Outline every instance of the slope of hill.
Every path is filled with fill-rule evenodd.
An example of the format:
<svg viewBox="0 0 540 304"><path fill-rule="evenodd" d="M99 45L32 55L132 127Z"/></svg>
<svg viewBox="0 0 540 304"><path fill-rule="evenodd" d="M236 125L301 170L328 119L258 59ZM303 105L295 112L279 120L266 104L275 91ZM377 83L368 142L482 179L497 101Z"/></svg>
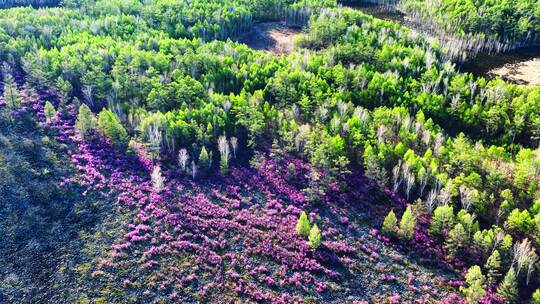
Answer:
<svg viewBox="0 0 540 304"><path fill-rule="evenodd" d="M3 300L14 302L136 303L189 302L345 303L386 302L498 303L526 301L540 297L537 252L540 242L540 153L536 143L540 135L540 88L513 85L500 80L489 81L458 72L437 43L393 22L380 20L354 10L336 7L336 1L293 0L86 0L51 9L20 8L0 11L0 56L2 67L2 160L5 242ZM232 41L260 22L276 22L305 27L295 39L294 51L283 55L261 52Z"/></svg>

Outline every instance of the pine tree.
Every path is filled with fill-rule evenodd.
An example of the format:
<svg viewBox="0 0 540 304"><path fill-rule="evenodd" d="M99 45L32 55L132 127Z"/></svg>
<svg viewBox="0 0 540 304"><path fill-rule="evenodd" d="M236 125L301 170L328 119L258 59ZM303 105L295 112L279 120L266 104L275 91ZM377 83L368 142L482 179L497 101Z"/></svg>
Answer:
<svg viewBox="0 0 540 304"><path fill-rule="evenodd" d="M321 236L320 231L316 224L311 228L310 232L309 230L308 245L314 250L315 250L320 246L321 242Z"/></svg>
<svg viewBox="0 0 540 304"><path fill-rule="evenodd" d="M399 234L401 238L408 240L412 239L414 233L414 229L416 224L416 220L412 211L410 205L408 205L400 221Z"/></svg>
<svg viewBox="0 0 540 304"><path fill-rule="evenodd" d="M446 231L450 230L454 223L454 214L453 207L449 205L445 205L441 206L438 206L434 211L432 219L430 226L429 233L432 235L438 235Z"/></svg>
<svg viewBox="0 0 540 304"><path fill-rule="evenodd" d="M397 223L397 219L395 214L392 209L385 218L383 223L382 230L384 234L389 235L395 235L398 231Z"/></svg>
<svg viewBox="0 0 540 304"><path fill-rule="evenodd" d="M501 261L500 254L498 250L494 250L493 252L487 260L485 267L487 270L487 281L489 285L495 285L498 281L501 275L500 270L501 272Z"/></svg>
<svg viewBox="0 0 540 304"><path fill-rule="evenodd" d="M448 238L445 243L444 247L448 252L449 256L456 257L462 247L465 243L467 239L467 234L462 224L458 222L454 227L448 234Z"/></svg>
<svg viewBox="0 0 540 304"><path fill-rule="evenodd" d="M95 129L96 125L96 119L89 107L85 104L81 104L78 111L78 117L75 126L79 134L82 138L85 138L90 132L90 131Z"/></svg>
<svg viewBox="0 0 540 304"><path fill-rule="evenodd" d="M306 213L303 211L302 211L300 216L298 220L297 219L296 229L297 233L302 236L308 236L310 233L310 222L308 218Z"/></svg>
<svg viewBox="0 0 540 304"><path fill-rule="evenodd" d="M204 147L203 147L199 155L199 166L202 172L205 173L209 171L211 167L211 159L209 154L206 148Z"/></svg>
<svg viewBox="0 0 540 304"><path fill-rule="evenodd" d="M512 267L505 276L497 291L497 293L503 297L506 301L506 302L510 304L517 303L519 298L518 295L518 287L516 278L516 274L514 268Z"/></svg>
<svg viewBox="0 0 540 304"><path fill-rule="evenodd" d="M127 132L120 122L117 116L111 110L105 109L99 113L98 118L98 125L99 129L103 135L109 139L115 146L120 147L124 146L127 142L128 138Z"/></svg>
<svg viewBox="0 0 540 304"><path fill-rule="evenodd" d="M53 105L48 101L45 103L44 110L44 114L47 122L49 123L55 121L57 112L56 111Z"/></svg>
<svg viewBox="0 0 540 304"><path fill-rule="evenodd" d="M3 96L6 103L9 108L14 109L19 108L21 105L21 101L22 99L19 92L17 88L17 86L12 76L8 74L4 77L4 94Z"/></svg>
<svg viewBox="0 0 540 304"><path fill-rule="evenodd" d="M474 265L468 269L468 271L465 277L467 287L461 286L460 290L464 295L468 302L469 303L477 303L486 293L485 278L481 271L480 266Z"/></svg>

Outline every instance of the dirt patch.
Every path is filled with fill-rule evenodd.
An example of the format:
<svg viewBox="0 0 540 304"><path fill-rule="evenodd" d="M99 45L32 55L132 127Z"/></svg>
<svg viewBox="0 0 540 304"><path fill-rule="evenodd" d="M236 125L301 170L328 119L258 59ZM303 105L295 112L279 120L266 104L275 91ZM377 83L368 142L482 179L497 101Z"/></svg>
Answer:
<svg viewBox="0 0 540 304"><path fill-rule="evenodd" d="M498 76L509 81L520 84L536 86L540 86L540 58L536 58L534 59L517 63L513 63L507 64L502 67L491 70L489 73L493 75Z"/></svg>
<svg viewBox="0 0 540 304"><path fill-rule="evenodd" d="M266 22L255 24L250 32L239 38L238 41L247 45L251 48L257 50L263 50L277 55L288 54L294 50L294 45L293 41L295 36L299 34L299 30L289 27L283 22Z"/></svg>

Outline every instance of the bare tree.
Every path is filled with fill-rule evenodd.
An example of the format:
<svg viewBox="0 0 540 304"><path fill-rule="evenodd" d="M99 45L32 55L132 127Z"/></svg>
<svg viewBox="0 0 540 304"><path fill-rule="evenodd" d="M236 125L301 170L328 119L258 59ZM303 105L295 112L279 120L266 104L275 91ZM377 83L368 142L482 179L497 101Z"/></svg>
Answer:
<svg viewBox="0 0 540 304"><path fill-rule="evenodd" d="M161 169L159 165L158 165L153 168L153 170L151 174L151 179L154 190L159 193L160 192L164 189L164 185L165 179L162 174Z"/></svg>
<svg viewBox="0 0 540 304"><path fill-rule="evenodd" d="M230 138L230 142L233 152L233 156L236 160L236 155L238 147L238 139L236 137L232 137Z"/></svg>
<svg viewBox="0 0 540 304"><path fill-rule="evenodd" d="M184 147L183 149L180 149L178 155L178 162L182 172L186 172L187 166L189 160L189 156L187 151Z"/></svg>
<svg viewBox="0 0 540 304"><path fill-rule="evenodd" d="M197 166L194 160L193 162L192 160L191 165L191 174L193 179L195 179L198 171Z"/></svg>
<svg viewBox="0 0 540 304"><path fill-rule="evenodd" d="M531 243L528 239L523 239L520 243L516 243L513 248L513 252L514 254L512 263L512 267L515 267L517 271L518 276L521 270L522 269L527 269L527 275L526 284L528 285L531 275L534 270L534 266L539 258L534 248Z"/></svg>
<svg viewBox="0 0 540 304"><path fill-rule="evenodd" d="M393 185L393 192L397 192L402 181L401 174L401 168L402 160L399 160L398 163L394 167L392 171Z"/></svg>

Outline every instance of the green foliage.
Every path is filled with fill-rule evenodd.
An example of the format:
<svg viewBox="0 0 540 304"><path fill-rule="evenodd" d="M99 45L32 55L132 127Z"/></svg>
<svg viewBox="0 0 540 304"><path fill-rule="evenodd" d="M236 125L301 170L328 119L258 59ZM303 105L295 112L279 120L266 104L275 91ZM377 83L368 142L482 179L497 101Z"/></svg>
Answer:
<svg viewBox="0 0 540 304"><path fill-rule="evenodd" d="M490 285L495 285L498 281L501 275L501 259L500 254L498 250L494 250L487 260L485 267L487 270L487 283Z"/></svg>
<svg viewBox="0 0 540 304"><path fill-rule="evenodd" d="M516 277L516 273L513 267L508 272L505 276L497 291L497 293L505 299L507 303L512 304L518 303L519 298L518 291L518 286Z"/></svg>
<svg viewBox="0 0 540 304"><path fill-rule="evenodd" d="M516 231L523 233L527 233L531 232L534 227L534 223L532 218L527 210L519 211L519 209L514 209L508 216L506 223L505 221L505 226Z"/></svg>
<svg viewBox="0 0 540 304"><path fill-rule="evenodd" d="M308 239L308 245L314 250L315 250L320 246L321 242L321 234L319 229L316 224L310 229Z"/></svg>
<svg viewBox="0 0 540 304"><path fill-rule="evenodd" d="M466 285L461 287L460 286L460 290L463 294L469 303L477 303L486 293L485 277L484 277L479 266L476 265L469 268L465 277Z"/></svg>
<svg viewBox="0 0 540 304"><path fill-rule="evenodd" d="M441 234L446 231L447 233L454 225L454 211L452 206L448 205L442 205L444 206L439 206L434 210L430 227L429 232L433 235L437 235Z"/></svg>
<svg viewBox="0 0 540 304"><path fill-rule="evenodd" d="M119 120L115 113L107 109L103 109L98 115L98 127L101 133L113 143L116 147L123 147L127 145L128 137L127 132Z"/></svg>
<svg viewBox="0 0 540 304"><path fill-rule="evenodd" d="M408 205L400 221L399 229L398 233L400 237L406 240L411 240L413 236L416 223L415 215L413 213L411 209L411 205Z"/></svg>
<svg viewBox="0 0 540 304"><path fill-rule="evenodd" d="M392 209L385 218L383 224L382 229L383 233L390 236L391 235L396 235L398 231L397 222L397 218Z"/></svg>
<svg viewBox="0 0 540 304"><path fill-rule="evenodd" d="M45 103L44 110L44 114L48 122L53 122L56 118L56 110L52 104L48 101Z"/></svg>
<svg viewBox="0 0 540 304"><path fill-rule="evenodd" d="M212 162L211 155L210 155L205 147L202 147L201 151L199 155L199 166L203 173L209 171L212 165Z"/></svg>
<svg viewBox="0 0 540 304"><path fill-rule="evenodd" d="M300 216L296 224L296 229L297 233L301 236L307 237L310 233L310 225L311 225L307 215L305 211L302 211Z"/></svg>
<svg viewBox="0 0 540 304"><path fill-rule="evenodd" d="M90 109L86 104L81 104L78 110L78 116L76 121L75 126L80 136L84 138L89 135L90 132L96 128L97 121L94 115Z"/></svg>
<svg viewBox="0 0 540 304"><path fill-rule="evenodd" d="M461 223L457 223L454 227L448 234L448 238L445 242L444 247L448 253L452 257L456 257L462 248L467 244L468 240L468 235L465 229Z"/></svg>
<svg viewBox="0 0 540 304"><path fill-rule="evenodd" d="M534 1L520 0L511 1L499 0L490 1L452 0L444 0L440 1L435 5L427 5L427 0L404 0L402 4L406 11L416 15L427 22L432 22L444 29L459 36L463 36L471 39L470 35L475 36L494 38L499 41L513 43L523 42L522 41L539 39L536 33L540 30L540 14Z"/></svg>
<svg viewBox="0 0 540 304"><path fill-rule="evenodd" d="M537 289L532 295L531 302L530 304L540 304L540 289Z"/></svg>
<svg viewBox="0 0 540 304"><path fill-rule="evenodd" d="M10 74L6 74L4 77L3 97L8 107L12 109L16 109L20 107L22 98L21 97L18 89L14 79L13 78Z"/></svg>

